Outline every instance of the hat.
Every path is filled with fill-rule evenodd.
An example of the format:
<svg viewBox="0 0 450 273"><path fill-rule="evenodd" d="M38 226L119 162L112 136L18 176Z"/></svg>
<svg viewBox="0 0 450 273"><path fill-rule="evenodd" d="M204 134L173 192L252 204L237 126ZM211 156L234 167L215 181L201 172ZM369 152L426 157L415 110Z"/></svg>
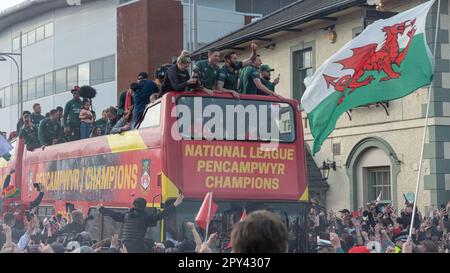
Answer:
<svg viewBox="0 0 450 273"><path fill-rule="evenodd" d="M370 253L369 249L365 246L354 246L356 247L352 247L348 252L349 253Z"/></svg>
<svg viewBox="0 0 450 273"><path fill-rule="evenodd" d="M275 70L273 69L268 65L261 65L260 70L261 71L270 72Z"/></svg>
<svg viewBox="0 0 450 273"><path fill-rule="evenodd" d="M73 92L78 91L80 90L80 87L78 86L74 86L71 91L71 93L75 93Z"/></svg>
<svg viewBox="0 0 450 273"><path fill-rule="evenodd" d="M6 199L7 198L13 198L17 197L20 193L20 189L16 188L15 185L10 185L4 189L3 190L2 192Z"/></svg>
<svg viewBox="0 0 450 273"><path fill-rule="evenodd" d="M350 211L348 209L344 209L339 211L341 213L346 213L350 214Z"/></svg>

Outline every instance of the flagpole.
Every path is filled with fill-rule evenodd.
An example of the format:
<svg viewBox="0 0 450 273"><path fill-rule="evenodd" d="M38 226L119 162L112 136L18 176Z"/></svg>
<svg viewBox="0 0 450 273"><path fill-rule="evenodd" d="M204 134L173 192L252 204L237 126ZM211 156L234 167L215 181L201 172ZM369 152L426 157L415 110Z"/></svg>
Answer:
<svg viewBox="0 0 450 273"><path fill-rule="evenodd" d="M428 126L429 112L431 97L431 91L434 86L434 82L433 80L428 89L428 99L426 111L424 131L423 135L421 152L420 156L419 167L416 185L411 222L409 232L408 238L412 238L412 230L415 219L417 203L417 199L420 180L422 172L422 166L424 149L427 131ZM434 59L433 68L433 72L434 74L436 60L437 40L439 27L440 15L440 6L441 2L438 0L437 14L436 27L434 41L434 46L433 55Z"/></svg>
<svg viewBox="0 0 450 273"><path fill-rule="evenodd" d="M210 221L210 217L212 202L213 196L213 192L211 192L210 197L208 209L207 218L207 222L205 236L205 242L207 242L208 238L209 225Z"/></svg>

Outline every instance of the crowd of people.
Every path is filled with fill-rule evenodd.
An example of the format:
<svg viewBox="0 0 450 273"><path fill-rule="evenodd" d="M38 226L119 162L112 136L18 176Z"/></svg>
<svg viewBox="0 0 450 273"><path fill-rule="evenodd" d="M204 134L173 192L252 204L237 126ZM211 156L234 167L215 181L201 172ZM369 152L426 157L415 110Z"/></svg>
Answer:
<svg viewBox="0 0 450 273"><path fill-rule="evenodd" d="M136 198L128 211L122 212L99 205L95 210L97 214L109 218L113 221L121 224L121 230L114 229L112 237L101 241L94 241L91 232L94 219L94 213L85 218L82 211L68 205L66 214L59 214L50 217L38 216L36 210L44 196L43 184L35 183L36 193L34 200L29 203L21 202L20 191L9 183L14 170L13 168L4 181L0 206L2 221L0 228L0 253L166 253L283 253L300 251L292 247L291 242L300 238L292 238L292 227L288 230L288 225L283 218L267 209L253 211L247 215L233 221L228 236L219 235L216 229L210 228L209 236L205 234L205 228L192 222L183 222L183 229L191 236L171 236L166 231L166 240L159 243L147 238L148 229L156 226L158 222L170 216L183 202L183 195L179 195L173 203L168 203L163 211L154 210L147 208L147 201L143 198ZM351 212L347 209L340 210L339 218L333 210L327 213L318 206L311 206L305 225L297 223L308 240L308 252L327 253L450 253L449 221L450 201L439 208L431 207L428 214L424 215L416 208L414 222L411 228L413 205L407 201L403 209L397 211L392 205L375 201L367 204L366 208ZM408 236L412 228L412 238Z"/></svg>
<svg viewBox="0 0 450 273"><path fill-rule="evenodd" d="M310 245L315 247L309 251L324 253L450 253L450 224L448 216L450 209L450 201L446 204L442 204L439 208L431 206L428 214L424 215L416 207L414 222L411 228L413 212L413 204L407 201L402 209L397 211L392 204L384 204L374 201L367 204L367 208L360 208L356 211L351 212L347 209L340 210L338 215L332 211L326 213L317 208L312 208L309 217L309 234ZM411 239L409 236L410 228L412 232Z"/></svg>
<svg viewBox="0 0 450 273"><path fill-rule="evenodd" d="M73 98L65 104L65 108L60 106L51 110L44 116L39 103L33 104L33 112L24 111L17 125L16 131L11 133L9 137L10 141L18 136L24 139L27 148L30 152L38 148L71 141L132 130L140 120L144 112L146 105L154 101L170 91L202 91L214 95L213 90L217 92L230 93L234 98L239 99L241 94L250 94L280 96L275 93L275 86L281 81L279 76L271 82L271 72L275 70L262 63L261 56L257 54L257 44L251 43L251 57L239 62L237 52L227 52L221 60L221 51L213 49L208 52L208 59L196 62L190 75L189 68L192 63L188 52L184 50L174 63L162 65L155 71L154 80L150 80L148 73L144 72L139 73L136 82L131 83L129 88L120 93L117 107L112 106L102 111L101 118L96 119L96 114L92 109L92 97L80 97L80 87L76 86L71 90ZM1 132L5 139L7 133ZM219 67L220 62L224 62L223 66Z"/></svg>

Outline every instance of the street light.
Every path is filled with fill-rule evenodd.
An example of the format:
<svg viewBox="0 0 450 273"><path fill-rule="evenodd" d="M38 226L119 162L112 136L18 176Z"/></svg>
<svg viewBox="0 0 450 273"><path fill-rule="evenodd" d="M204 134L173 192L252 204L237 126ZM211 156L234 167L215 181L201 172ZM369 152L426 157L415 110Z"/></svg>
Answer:
<svg viewBox="0 0 450 273"><path fill-rule="evenodd" d="M4 53L0 52L0 61L7 61L6 57L12 60L15 64L17 68L17 80L19 92L19 96L18 119L19 119L19 121L23 111L23 63L22 40L22 32L20 32L20 53ZM20 56L20 66L17 61L13 56Z"/></svg>

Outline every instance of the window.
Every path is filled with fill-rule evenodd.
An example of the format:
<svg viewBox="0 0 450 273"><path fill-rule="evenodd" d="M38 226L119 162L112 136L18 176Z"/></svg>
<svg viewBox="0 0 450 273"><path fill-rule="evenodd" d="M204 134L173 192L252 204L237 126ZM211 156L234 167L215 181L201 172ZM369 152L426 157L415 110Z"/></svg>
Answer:
<svg viewBox="0 0 450 273"><path fill-rule="evenodd" d="M78 67L78 81L80 86L89 85L90 83L90 64L88 63L83 63L85 64L80 64Z"/></svg>
<svg viewBox="0 0 450 273"><path fill-rule="evenodd" d="M45 36L44 30L44 26L42 26L36 29L36 41L39 41L44 40Z"/></svg>
<svg viewBox="0 0 450 273"><path fill-rule="evenodd" d="M31 30L33 31L28 32L28 45L30 45L36 43L36 30Z"/></svg>
<svg viewBox="0 0 450 273"><path fill-rule="evenodd" d="M51 73L47 73L44 77L45 82L44 85L45 92L45 96L52 95L54 92L54 79L53 72L49 72Z"/></svg>
<svg viewBox="0 0 450 273"><path fill-rule="evenodd" d="M332 150L333 148L333 155L340 155L341 153L341 144L339 143L333 143Z"/></svg>
<svg viewBox="0 0 450 273"><path fill-rule="evenodd" d="M390 170L389 167L381 167L377 168L368 168L368 193L369 197L368 200L376 200L381 193L381 201L388 202L392 199L391 194Z"/></svg>
<svg viewBox="0 0 450 273"><path fill-rule="evenodd" d="M313 75L312 62L313 64L312 48L305 49L293 52L293 97L300 101L301 98L306 88L304 84L304 79Z"/></svg>
<svg viewBox="0 0 450 273"><path fill-rule="evenodd" d="M102 59L100 59L98 60L92 61L90 64L90 85L95 85L99 84L103 82L103 63Z"/></svg>
<svg viewBox="0 0 450 273"><path fill-rule="evenodd" d="M45 95L44 86L44 76L41 76L36 78L36 98L39 98L44 96Z"/></svg>
<svg viewBox="0 0 450 273"><path fill-rule="evenodd" d="M23 101L27 101L28 93L28 81L24 80L22 85L23 91L22 95L23 97L22 96ZM18 93L20 97L20 89L18 92Z"/></svg>
<svg viewBox="0 0 450 273"><path fill-rule="evenodd" d="M67 89L67 82L66 73L66 69L62 69L55 72L55 89L56 93L61 93L66 91Z"/></svg>
<svg viewBox="0 0 450 273"><path fill-rule="evenodd" d="M114 56L110 56L103 59L103 82L110 82L115 80L115 56L113 55Z"/></svg>
<svg viewBox="0 0 450 273"><path fill-rule="evenodd" d="M53 28L53 23L49 23L45 25L45 38L49 38L49 37L53 36L54 31Z"/></svg>
<svg viewBox="0 0 450 273"><path fill-rule="evenodd" d="M32 100L36 98L36 79L34 78L29 80L28 81L28 94L27 98L28 100Z"/></svg>
<svg viewBox="0 0 450 273"><path fill-rule="evenodd" d="M28 44L28 33L24 33L23 35L22 33L22 47L26 47Z"/></svg>
<svg viewBox="0 0 450 273"><path fill-rule="evenodd" d="M11 95L11 99L12 97L11 104L17 104L18 102L18 86L19 85L15 84L13 86L12 84Z"/></svg>
<svg viewBox="0 0 450 273"><path fill-rule="evenodd" d="M4 89L0 89L0 108L3 108L4 106Z"/></svg>
<svg viewBox="0 0 450 273"><path fill-rule="evenodd" d="M162 103L157 103L159 104L154 105L148 109L145 113L144 118L142 122L139 127L139 129L154 127L158 127L160 124L161 104Z"/></svg>
<svg viewBox="0 0 450 273"><path fill-rule="evenodd" d="M3 107L5 107L11 105L11 86L8 86L4 88L4 98Z"/></svg>
<svg viewBox="0 0 450 273"><path fill-rule="evenodd" d="M12 50L15 51L19 50L20 48L20 37L17 37L13 39L12 46Z"/></svg>
<svg viewBox="0 0 450 273"><path fill-rule="evenodd" d="M182 96L177 101L177 105L178 117L184 122L190 122L190 124L179 124L178 128L181 136L185 139L192 139L197 137L195 127L201 127L202 131L209 130L213 133L216 140L257 141L268 141L291 142L295 141L295 132L294 113L292 106L286 103L281 103L269 101L251 100L240 100L206 97L202 98L203 111L208 110L212 110L211 117L200 117L200 121L195 114L195 97L189 96ZM226 127L224 129L218 128L210 122L213 118L217 120ZM279 117L273 117L270 108L277 108L279 113ZM207 107L213 104L215 109ZM267 109L264 114L262 112L263 109ZM147 120L148 113L144 116ZM260 126L265 123L267 126Z"/></svg>
<svg viewBox="0 0 450 273"><path fill-rule="evenodd" d="M75 66L67 69L67 86L66 90L71 90L74 86L78 85L78 68L79 67Z"/></svg>

